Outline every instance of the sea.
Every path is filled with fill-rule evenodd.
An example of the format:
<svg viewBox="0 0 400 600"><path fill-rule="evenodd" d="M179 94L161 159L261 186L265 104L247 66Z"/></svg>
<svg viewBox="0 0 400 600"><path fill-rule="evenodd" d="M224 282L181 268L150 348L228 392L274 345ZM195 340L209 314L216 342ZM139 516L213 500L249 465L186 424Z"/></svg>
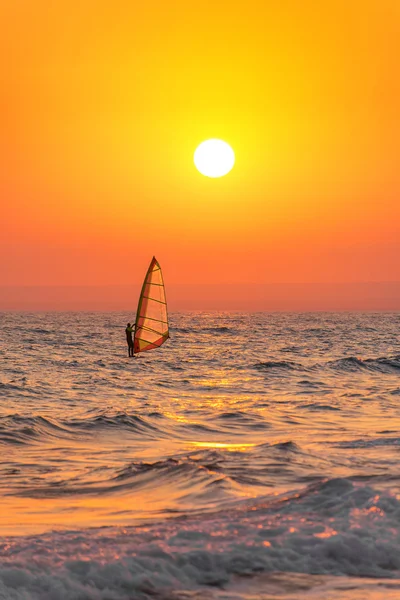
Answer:
<svg viewBox="0 0 400 600"><path fill-rule="evenodd" d="M378 599L400 599L400 313L251 313L199 312L170 314L170 338L162 348L129 359L125 337L125 324L135 316L127 313L16 313L0 313L0 600L155 600Z"/></svg>

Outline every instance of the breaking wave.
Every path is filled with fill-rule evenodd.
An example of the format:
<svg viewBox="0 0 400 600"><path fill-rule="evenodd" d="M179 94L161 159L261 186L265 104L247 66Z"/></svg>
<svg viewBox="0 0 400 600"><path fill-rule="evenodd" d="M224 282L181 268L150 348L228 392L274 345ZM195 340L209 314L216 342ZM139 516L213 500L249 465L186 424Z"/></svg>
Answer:
<svg viewBox="0 0 400 600"><path fill-rule="evenodd" d="M239 578L254 578L263 573L296 573L388 578L393 579L400 576L400 502L390 493L380 493L368 486L357 485L346 479L329 479L274 499L267 496L252 502L242 502L223 511L206 515L168 520L162 523L132 528L105 528L89 530L59 532L26 538L4 538L0 548L0 592L4 598L40 600L53 598L90 600L97 599L129 600L171 599L196 594L195 598L209 597L205 589L228 588ZM297 593L303 592L300 584Z"/></svg>

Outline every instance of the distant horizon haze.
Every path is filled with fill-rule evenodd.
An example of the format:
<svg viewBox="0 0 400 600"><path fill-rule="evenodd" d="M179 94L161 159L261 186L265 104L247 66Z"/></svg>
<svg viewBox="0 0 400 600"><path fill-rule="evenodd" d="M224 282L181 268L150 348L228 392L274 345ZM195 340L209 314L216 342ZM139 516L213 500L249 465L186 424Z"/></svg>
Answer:
<svg viewBox="0 0 400 600"><path fill-rule="evenodd" d="M306 311L400 311L400 282L315 283L286 283L264 284L247 283L215 284L166 284L167 301L169 311L203 310L273 311ZM136 311L141 284L126 285L76 286L0 286L0 311L117 311Z"/></svg>

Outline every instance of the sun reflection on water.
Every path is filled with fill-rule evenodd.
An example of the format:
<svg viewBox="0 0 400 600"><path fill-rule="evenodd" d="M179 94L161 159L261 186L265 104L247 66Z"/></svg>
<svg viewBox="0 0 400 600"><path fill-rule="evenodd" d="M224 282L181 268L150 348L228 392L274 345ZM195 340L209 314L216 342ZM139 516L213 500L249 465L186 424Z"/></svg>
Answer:
<svg viewBox="0 0 400 600"><path fill-rule="evenodd" d="M254 443L226 443L210 441L191 441L190 444L196 447L203 448L208 448L223 449L229 451L239 451L246 452L250 448L251 448L257 445Z"/></svg>

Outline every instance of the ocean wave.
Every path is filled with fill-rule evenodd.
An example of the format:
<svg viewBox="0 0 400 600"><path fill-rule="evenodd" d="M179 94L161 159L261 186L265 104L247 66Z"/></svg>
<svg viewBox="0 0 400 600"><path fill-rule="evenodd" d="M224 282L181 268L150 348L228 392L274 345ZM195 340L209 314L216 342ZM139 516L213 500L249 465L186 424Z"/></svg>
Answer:
<svg viewBox="0 0 400 600"><path fill-rule="evenodd" d="M183 327L174 327L173 330L174 333L177 333L190 334L194 332L191 329Z"/></svg>
<svg viewBox="0 0 400 600"><path fill-rule="evenodd" d="M351 448L357 449L368 448L372 448L386 446L393 446L397 447L400 446L400 438L373 438L361 439L346 441L336 442L332 444L337 447L350 449Z"/></svg>
<svg viewBox="0 0 400 600"><path fill-rule="evenodd" d="M38 482L34 485L8 491L10 495L24 497L46 499L79 496L97 496L129 492L152 493L157 490L174 488L177 502L183 507L188 499L196 504L200 510L205 500L212 503L214 507L222 498L220 492L212 495L209 491L210 487L217 486L219 490L224 492L223 497L230 493L236 479L223 472L223 457L217 452L205 450L187 455L181 455L153 462L138 461L132 462L116 471L107 467L101 467L87 471L73 479L59 480L55 483ZM92 479L92 472L97 476Z"/></svg>
<svg viewBox="0 0 400 600"><path fill-rule="evenodd" d="M310 403L305 405L302 405L298 408L314 411L338 411L342 410L339 407L325 404L317 403Z"/></svg>
<svg viewBox="0 0 400 600"><path fill-rule="evenodd" d="M133 597L137 600L149 600L155 597L164 600L178 598L180 593L199 598L209 590L228 587L244 577L247 582L263 573L331 574L337 576L395 578L400 576L400 502L394 495L378 492L372 488L356 484L346 479L329 479L275 499L265 497L253 502L242 502L223 511L174 519L141 527L113 528L58 532L37 536L5 538L0 547L0 594L13 600L54 598L68 600L78 597L83 600L126 600Z"/></svg>
<svg viewBox="0 0 400 600"><path fill-rule="evenodd" d="M48 329L40 328L30 328L29 331L30 333L48 335L46 334L54 335L55 332Z"/></svg>
<svg viewBox="0 0 400 600"><path fill-rule="evenodd" d="M294 442L289 440L290 441L284 442L279 442L268 446L272 448L285 451L297 452L301 450L300 449L298 445Z"/></svg>
<svg viewBox="0 0 400 600"><path fill-rule="evenodd" d="M197 432L202 432L215 434L220 432L220 428L213 427L204 423L186 423L185 425L184 423L184 428L193 430Z"/></svg>
<svg viewBox="0 0 400 600"><path fill-rule="evenodd" d="M108 429L112 431L125 430L139 434L143 437L156 437L162 439L170 434L165 427L161 428L150 422L151 417L158 418L163 415L155 413L146 417L125 413L113 414L115 415L97 414L90 417L84 417L65 420L51 420L42 416L25 417L17 414L0 417L0 443L14 443L18 444L31 443L36 440L40 444L50 438L71 439L82 434L94 434Z"/></svg>
<svg viewBox="0 0 400 600"><path fill-rule="evenodd" d="M308 328L305 330L305 334L308 335L330 334L333 330L330 328L326 326L322 326L320 327L316 327Z"/></svg>
<svg viewBox="0 0 400 600"><path fill-rule="evenodd" d="M302 352L304 351L306 347L304 346L286 346L284 347L279 349L279 352L286 353L293 353L297 354Z"/></svg>
<svg viewBox="0 0 400 600"><path fill-rule="evenodd" d="M374 358L366 358L351 356L328 361L324 363L317 363L307 366L301 363L292 361L269 361L254 363L253 368L263 371L291 371L310 372L331 370L345 373L354 372L370 371L385 374L391 374L400 372L400 355ZM327 385L321 382L320 385Z"/></svg>
<svg viewBox="0 0 400 600"><path fill-rule="evenodd" d="M116 480L124 479L134 477L143 473L154 472L165 472L171 474L180 473L183 471L189 471L193 472L199 469L211 472L216 470L220 470L222 464L224 460L223 454L215 450L201 450L188 454L182 454L175 457L170 457L166 459L149 463L141 461L132 463L120 470L115 477Z"/></svg>
<svg viewBox="0 0 400 600"><path fill-rule="evenodd" d="M5 383L6 382L0 382L0 395L7 395L11 391L19 391L23 390L23 386L13 382L9 382Z"/></svg>
<svg viewBox="0 0 400 600"><path fill-rule="evenodd" d="M296 371L297 370L304 371L305 367L299 363L288 361L267 361L263 362L259 362L254 364L254 368L261 371L268 370Z"/></svg>
<svg viewBox="0 0 400 600"><path fill-rule="evenodd" d="M238 428L246 427L250 429L260 429L269 428L270 424L266 422L264 417L262 415L255 413L251 413L240 411L233 411L231 412L226 412L216 415L213 419L223 423L224 427L233 428Z"/></svg>
<svg viewBox="0 0 400 600"><path fill-rule="evenodd" d="M201 330L201 331L213 334L235 334L238 332L234 329L226 326L222 326L218 327L206 327L202 329Z"/></svg>
<svg viewBox="0 0 400 600"><path fill-rule="evenodd" d="M63 438L71 436L71 430L56 422L42 416L26 417L16 414L0 417L0 443L17 444L26 444L35 442L40 443L49 438Z"/></svg>
<svg viewBox="0 0 400 600"><path fill-rule="evenodd" d="M326 365L332 369L347 372L354 372L364 370L374 371L382 373L395 373L400 371L400 355L395 356L374 358L376 359L368 358L365 359L353 356L327 362Z"/></svg>
<svg viewBox="0 0 400 600"><path fill-rule="evenodd" d="M53 480L37 480L33 486L30 478L25 481L9 487L8 493L12 495L36 498L63 498L69 495L103 495L119 493L138 492L158 495L163 488L175 504L176 510L186 511L188 500L190 505L201 509L205 501L215 507L222 501L228 498L239 498L250 490L273 486L276 476L282 477L293 486L305 481L315 481L321 478L316 471L316 464L320 466L321 460L310 454L304 453L295 442L289 440L281 442L256 444L221 444L221 449L195 447L191 450L154 461L137 460L129 462L119 468L108 466L86 466L71 479L69 475L61 480L59 471ZM219 493L212 496L208 491L211 484L218 487ZM141 516L141 510L132 509L132 513Z"/></svg>
<svg viewBox="0 0 400 600"><path fill-rule="evenodd" d="M109 429L113 430L118 429L126 429L148 435L152 433L162 436L163 432L160 428L150 422L147 418L135 414L121 413L113 415L109 415L101 414L86 418L73 419L63 422L68 428L75 429L93 431L105 429Z"/></svg>

